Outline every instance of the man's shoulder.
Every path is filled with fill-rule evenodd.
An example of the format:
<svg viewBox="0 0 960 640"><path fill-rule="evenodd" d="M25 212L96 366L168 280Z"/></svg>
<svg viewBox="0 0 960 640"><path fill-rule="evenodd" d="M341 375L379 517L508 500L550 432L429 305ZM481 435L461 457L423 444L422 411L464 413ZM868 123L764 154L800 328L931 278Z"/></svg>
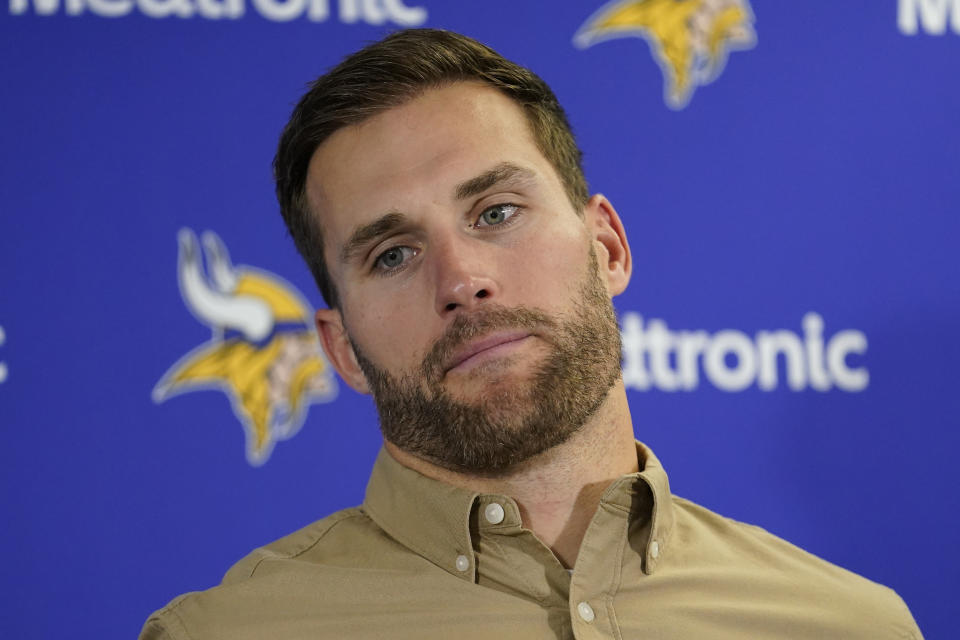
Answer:
<svg viewBox="0 0 960 640"><path fill-rule="evenodd" d="M278 612L296 610L319 612L343 595L368 588L363 579L367 575L372 583L383 578L381 571L416 567L419 559L384 533L359 506L339 511L252 551L229 569L220 584L214 587L181 595L150 616L141 632L141 640L192 638L258 637L253 630L269 628L270 623L283 624L278 620L272 620ZM323 594L323 601L317 601L317 594Z"/></svg>
<svg viewBox="0 0 960 640"><path fill-rule="evenodd" d="M815 612L829 628L885 628L898 630L895 637L920 638L920 633L905 603L896 592L889 588L817 556L758 526L723 516L689 500L673 496L675 519L673 554L679 555L678 562L706 568L705 575L718 575L724 581L739 577L756 602L769 600L772 605L783 607L798 615Z"/></svg>
<svg viewBox="0 0 960 640"><path fill-rule="evenodd" d="M233 584L250 578L270 564L302 559L306 561L317 560L343 539L350 538L356 544L369 537L376 538L381 532L359 506L338 511L263 546L253 550L230 568L225 575L221 584L226 585Z"/></svg>
<svg viewBox="0 0 960 640"><path fill-rule="evenodd" d="M870 589L891 590L815 555L759 526L727 517L685 498L673 496L676 518L676 534L682 538L695 539L701 543L692 547L694 553L699 548L720 560L740 561L747 565L800 574L810 573L822 577L826 577Z"/></svg>

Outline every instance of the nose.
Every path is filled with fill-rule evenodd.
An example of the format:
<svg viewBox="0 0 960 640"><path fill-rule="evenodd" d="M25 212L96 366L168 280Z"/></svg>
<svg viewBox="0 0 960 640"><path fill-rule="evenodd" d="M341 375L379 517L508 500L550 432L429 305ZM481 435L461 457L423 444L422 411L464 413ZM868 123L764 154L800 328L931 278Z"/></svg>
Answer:
<svg viewBox="0 0 960 640"><path fill-rule="evenodd" d="M436 312L443 317L464 310L472 310L485 301L496 298L499 293L499 288L493 274L494 266L492 260L485 260L475 250L460 243L450 243L445 246L434 246L434 255L436 279Z"/></svg>

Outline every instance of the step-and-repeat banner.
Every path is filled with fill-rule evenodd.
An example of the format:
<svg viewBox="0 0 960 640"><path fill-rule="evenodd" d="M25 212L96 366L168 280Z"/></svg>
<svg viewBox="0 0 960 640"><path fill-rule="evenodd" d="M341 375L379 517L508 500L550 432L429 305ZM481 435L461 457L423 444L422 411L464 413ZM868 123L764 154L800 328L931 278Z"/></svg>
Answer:
<svg viewBox="0 0 960 640"><path fill-rule="evenodd" d="M133 637L148 614L180 592L210 587L246 551L360 500L380 439L372 404L339 381L318 349L311 319L320 298L281 223L269 168L280 130L307 83L349 53L397 28L423 26L463 31L540 73L565 105L582 146L590 189L608 196L625 220L635 260L634 282L616 301L624 338L623 366L638 436L665 462L675 492L731 517L756 523L809 550L899 591L928 637L951 637L960 575L957 481L960 288L960 0L888 0L866 3L753 0L627 0L442 2L438 0L5 0L0 27L0 470L2 489L0 637ZM254 315L228 313L209 301L244 301Z"/></svg>

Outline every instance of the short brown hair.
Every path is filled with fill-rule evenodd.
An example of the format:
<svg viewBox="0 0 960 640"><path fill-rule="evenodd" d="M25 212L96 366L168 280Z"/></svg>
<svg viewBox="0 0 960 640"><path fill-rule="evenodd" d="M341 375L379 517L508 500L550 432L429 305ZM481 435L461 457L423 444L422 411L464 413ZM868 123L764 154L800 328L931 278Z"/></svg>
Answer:
<svg viewBox="0 0 960 640"><path fill-rule="evenodd" d="M328 306L339 307L339 297L324 261L322 230L317 216L311 214L305 190L308 166L316 149L338 129L359 123L381 112L404 103L426 90L458 81L479 81L500 90L522 107L539 150L556 170L575 209L580 212L589 197L581 163L582 154L576 143L566 115L549 86L533 72L504 58L488 47L470 38L448 31L429 29L411 29L397 32L347 57L338 65L315 81L296 106L282 134L273 164L277 195L284 220L298 250L307 263Z"/></svg>

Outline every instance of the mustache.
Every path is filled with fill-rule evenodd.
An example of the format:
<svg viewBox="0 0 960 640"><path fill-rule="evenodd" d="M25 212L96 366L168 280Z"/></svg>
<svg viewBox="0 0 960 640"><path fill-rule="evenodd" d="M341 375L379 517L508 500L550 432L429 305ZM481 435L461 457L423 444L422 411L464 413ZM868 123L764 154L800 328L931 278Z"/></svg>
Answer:
<svg viewBox="0 0 960 640"><path fill-rule="evenodd" d="M465 343L494 331L516 329L528 330L532 333L554 328L558 323L544 312L523 306L511 308L495 305L486 305L483 309L467 314L458 315L441 337L435 343L423 360L421 368L423 376L428 380L439 380L455 351Z"/></svg>

